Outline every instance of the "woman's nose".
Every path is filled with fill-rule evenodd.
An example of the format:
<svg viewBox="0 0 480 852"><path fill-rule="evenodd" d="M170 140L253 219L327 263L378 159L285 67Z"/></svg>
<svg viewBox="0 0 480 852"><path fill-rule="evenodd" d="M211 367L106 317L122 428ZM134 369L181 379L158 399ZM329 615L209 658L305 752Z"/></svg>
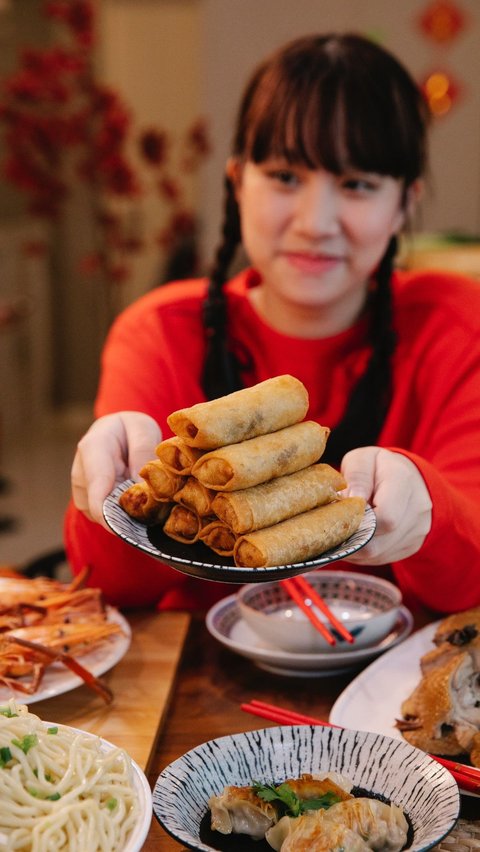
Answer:
<svg viewBox="0 0 480 852"><path fill-rule="evenodd" d="M339 199L336 184L332 176L322 172L312 174L299 195L295 221L297 231L311 238L318 238L337 234L340 230L339 207Z"/></svg>

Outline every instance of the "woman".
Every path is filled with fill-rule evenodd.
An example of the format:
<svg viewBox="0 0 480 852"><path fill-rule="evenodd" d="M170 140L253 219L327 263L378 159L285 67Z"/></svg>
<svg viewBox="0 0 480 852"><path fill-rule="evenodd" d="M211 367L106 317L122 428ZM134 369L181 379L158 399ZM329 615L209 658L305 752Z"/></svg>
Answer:
<svg viewBox="0 0 480 852"><path fill-rule="evenodd" d="M162 436L169 437L166 419L169 412L285 372L301 378L310 393L309 417L333 429L323 460L342 467L350 493L367 497L377 514L377 531L371 542L347 561L376 572L392 571L408 603L418 601L439 611L458 610L480 603L480 340L480 287L462 276L392 271L398 235L416 205L426 164L426 108L418 88L404 68L386 50L356 35L302 37L280 49L257 68L244 93L226 176L226 205L222 240L210 280L178 282L149 293L125 311L112 328L104 351L95 422L80 442L72 470L73 502L66 519L66 547L74 572L87 562L93 566L91 582L103 586L108 598L119 605L156 603L160 607L202 607L233 588L202 582L170 570L119 541L102 527L102 502L116 482L137 474ZM228 269L241 240L252 266L228 282Z"/></svg>

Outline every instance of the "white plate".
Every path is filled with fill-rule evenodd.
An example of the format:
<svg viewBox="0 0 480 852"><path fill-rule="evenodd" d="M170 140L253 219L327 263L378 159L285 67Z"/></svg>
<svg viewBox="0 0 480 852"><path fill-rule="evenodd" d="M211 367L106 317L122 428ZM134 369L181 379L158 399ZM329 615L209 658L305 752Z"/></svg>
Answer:
<svg viewBox="0 0 480 852"><path fill-rule="evenodd" d="M119 611L111 607L107 607L107 616L109 621L114 621L120 625L123 632L109 637L91 651L76 658L80 664L95 676L99 677L115 665L124 656L128 649L131 641L131 629L129 623ZM13 696L19 703L29 705L39 701L59 695L83 685L83 680L59 661L46 668L45 673L38 690L31 695L0 685L0 702L4 703Z"/></svg>
<svg viewBox="0 0 480 852"><path fill-rule="evenodd" d="M367 648L333 653L292 653L278 649L267 644L252 630L241 616L236 595L230 595L217 603L207 612L206 625L211 635L227 648L254 661L260 668L282 675L302 677L322 677L344 672L357 667L401 642L409 635L413 626L413 617L407 608L402 605L399 609L399 617L391 632L380 642Z"/></svg>
<svg viewBox="0 0 480 852"><path fill-rule="evenodd" d="M153 809L158 820L168 833L184 847L205 852L222 848L216 839L204 834L202 821L208 818L208 801L211 795L219 795L226 785L247 786L255 780L278 783L301 774L327 771L338 772L350 779L354 785L384 796L403 809L410 818L413 831L410 852L424 852L439 843L454 827L459 811L458 788L450 773L426 755L408 744L374 734L315 726L278 726L219 738L200 745L166 767L157 780L153 794ZM248 846L239 845L234 848L266 848L262 841L252 841Z"/></svg>
<svg viewBox="0 0 480 852"><path fill-rule="evenodd" d="M141 852L142 848L150 827L152 818L152 794L148 780L139 765L125 752L131 764L133 771L133 784L135 789L138 806L138 817L125 845L114 852ZM120 747L109 741L82 729L65 725L60 726L65 729L91 739L100 741L100 750L104 753ZM42 720L42 725L46 728L54 726L60 723ZM21 699L16 699L18 704L26 703Z"/></svg>
<svg viewBox="0 0 480 852"><path fill-rule="evenodd" d="M401 708L402 702L413 692L421 677L419 660L425 653L433 648L432 639L439 622L428 625L412 635L401 645L391 650L379 659L372 663L353 680L341 694L333 706L329 718L332 723L343 727L363 730L387 735L405 742L400 731L395 726L395 719L402 718Z"/></svg>
<svg viewBox="0 0 480 852"><path fill-rule="evenodd" d="M104 502L103 513L108 526L124 541L185 574L197 577L221 582L244 583L260 582L278 578L287 578L306 572L315 567L327 565L345 558L363 547L373 536L376 526L376 519L372 507L367 507L359 528L347 541L314 559L308 561L286 565L252 569L236 567L232 558L219 556L201 542L190 544L182 544L165 535L159 525L147 526L130 517L119 505L118 501L120 494L133 484L133 480L127 480L116 487Z"/></svg>
<svg viewBox="0 0 480 852"><path fill-rule="evenodd" d="M133 769L133 779L139 810L138 819L124 847L115 852L141 852L150 827L153 814L152 805L152 792L148 780L139 765L128 755L130 761ZM73 728L71 729L92 738L99 738L102 749L106 751L120 747L113 743L81 729ZM45 723L49 725L53 723Z"/></svg>

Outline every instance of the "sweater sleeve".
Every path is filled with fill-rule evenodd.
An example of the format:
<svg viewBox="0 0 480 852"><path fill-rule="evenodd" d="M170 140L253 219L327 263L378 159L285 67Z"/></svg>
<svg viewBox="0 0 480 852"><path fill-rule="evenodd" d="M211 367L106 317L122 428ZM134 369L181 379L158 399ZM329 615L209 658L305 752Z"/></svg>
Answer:
<svg viewBox="0 0 480 852"><path fill-rule="evenodd" d="M389 448L404 454L414 462L424 479L432 500L432 526L420 551L411 557L392 565L397 580L408 598L413 596L429 607L440 612L453 612L480 604L480 344L477 335L473 338L458 330L452 337L445 337L418 368L418 393L428 395L428 404L423 412L411 450L394 447Z"/></svg>
<svg viewBox="0 0 480 852"><path fill-rule="evenodd" d="M95 405L96 417L122 410L137 410L147 413L156 419L166 437L169 433L166 427L166 415L183 404L185 399L199 400L199 368L203 360L201 351L202 337L195 325L199 320L194 301L177 300L173 309L166 294L154 290L126 310L113 325L103 351L100 383ZM92 567L88 585L100 587L109 603L123 607L156 605L161 609L203 609L231 591L233 587L218 583L206 583L178 572L127 544L99 525L90 521L70 503L64 521L64 543L69 562L75 575L86 565ZM188 295L188 284L181 290Z"/></svg>

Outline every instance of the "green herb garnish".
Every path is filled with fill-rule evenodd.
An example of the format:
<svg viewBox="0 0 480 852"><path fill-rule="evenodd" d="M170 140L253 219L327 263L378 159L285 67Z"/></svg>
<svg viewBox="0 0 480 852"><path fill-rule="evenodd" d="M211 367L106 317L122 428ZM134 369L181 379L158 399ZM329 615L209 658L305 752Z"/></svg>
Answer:
<svg viewBox="0 0 480 852"><path fill-rule="evenodd" d="M58 732L58 727L56 726L52 727L49 727L47 730L47 734L50 735L56 735Z"/></svg>
<svg viewBox="0 0 480 852"><path fill-rule="evenodd" d="M11 741L13 745L17 746L19 748L26 754L34 746L38 744L38 739L36 734L27 734L21 739L23 740L14 739Z"/></svg>
<svg viewBox="0 0 480 852"><path fill-rule="evenodd" d="M61 795L58 791L48 796L35 788L29 787L27 789L30 794L31 795L36 798L44 800L56 801L61 798Z"/></svg>
<svg viewBox="0 0 480 852"><path fill-rule="evenodd" d="M8 707L4 706L0 707L0 715L3 715L9 718L17 717L18 715L17 713L10 711L12 710Z"/></svg>
<svg viewBox="0 0 480 852"><path fill-rule="evenodd" d="M10 749L7 747L2 747L0 750L0 768L5 767L8 762L12 760L12 755Z"/></svg>
<svg viewBox="0 0 480 852"><path fill-rule="evenodd" d="M117 799L113 797L110 797L106 802L106 807L111 811L112 811L117 807L118 803Z"/></svg>
<svg viewBox="0 0 480 852"><path fill-rule="evenodd" d="M333 792L328 792L318 798L301 799L287 783L283 783L277 786L253 782L252 787L255 794L265 801L270 802L277 801L280 805L283 813L294 817L298 816L306 811L312 810L327 809L342 799Z"/></svg>

